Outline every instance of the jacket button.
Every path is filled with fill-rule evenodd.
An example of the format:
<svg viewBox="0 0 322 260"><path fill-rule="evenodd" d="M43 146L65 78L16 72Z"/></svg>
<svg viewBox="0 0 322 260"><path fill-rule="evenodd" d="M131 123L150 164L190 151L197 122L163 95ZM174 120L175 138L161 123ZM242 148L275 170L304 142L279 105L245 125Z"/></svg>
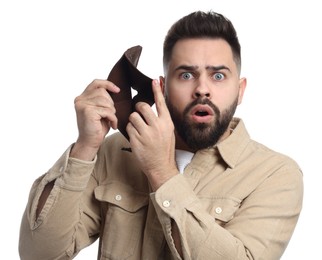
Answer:
<svg viewBox="0 0 322 260"><path fill-rule="evenodd" d="M167 208L168 207L170 206L170 202L168 200L164 200L166 201L163 201L163 206Z"/></svg>
<svg viewBox="0 0 322 260"><path fill-rule="evenodd" d="M118 194L118 195L115 196L115 200L120 201L122 198L122 196Z"/></svg>
<svg viewBox="0 0 322 260"><path fill-rule="evenodd" d="M217 207L215 210L216 213L218 214L222 213L222 208L221 207Z"/></svg>

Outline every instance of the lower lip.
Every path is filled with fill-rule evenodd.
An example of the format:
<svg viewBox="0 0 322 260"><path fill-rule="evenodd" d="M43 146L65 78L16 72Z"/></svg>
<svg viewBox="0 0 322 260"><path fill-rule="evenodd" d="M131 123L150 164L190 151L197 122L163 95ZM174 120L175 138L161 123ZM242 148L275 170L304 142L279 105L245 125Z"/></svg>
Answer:
<svg viewBox="0 0 322 260"><path fill-rule="evenodd" d="M207 123L211 122L213 117L211 115L203 116L192 115L192 120L197 123Z"/></svg>

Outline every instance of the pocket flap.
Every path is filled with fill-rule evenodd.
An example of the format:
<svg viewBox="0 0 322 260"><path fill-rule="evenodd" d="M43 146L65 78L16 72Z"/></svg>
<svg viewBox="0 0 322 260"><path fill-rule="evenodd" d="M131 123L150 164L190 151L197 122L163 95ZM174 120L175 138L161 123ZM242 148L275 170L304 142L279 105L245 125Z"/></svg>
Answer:
<svg viewBox="0 0 322 260"><path fill-rule="evenodd" d="M146 193L138 191L134 189L130 186L120 182L114 181L103 185L99 186L95 189L94 193L97 200L104 202L110 203L122 208L127 211L131 212L135 212L141 208L147 205L149 197Z"/></svg>

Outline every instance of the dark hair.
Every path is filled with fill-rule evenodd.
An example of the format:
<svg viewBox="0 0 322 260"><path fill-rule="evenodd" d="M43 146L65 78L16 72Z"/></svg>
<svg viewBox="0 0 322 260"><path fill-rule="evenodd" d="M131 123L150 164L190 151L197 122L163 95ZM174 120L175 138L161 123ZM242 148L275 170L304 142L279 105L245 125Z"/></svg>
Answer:
<svg viewBox="0 0 322 260"><path fill-rule="evenodd" d="M168 64L171 57L173 48L177 41L184 39L199 38L217 38L225 40L230 45L237 68L240 72L241 66L241 49L240 45L235 28L234 27L230 20L229 20L221 14L212 11L206 12L201 11L197 11L185 16L180 19L175 23L172 26L169 30L165 38L163 48L163 64L165 68Z"/></svg>

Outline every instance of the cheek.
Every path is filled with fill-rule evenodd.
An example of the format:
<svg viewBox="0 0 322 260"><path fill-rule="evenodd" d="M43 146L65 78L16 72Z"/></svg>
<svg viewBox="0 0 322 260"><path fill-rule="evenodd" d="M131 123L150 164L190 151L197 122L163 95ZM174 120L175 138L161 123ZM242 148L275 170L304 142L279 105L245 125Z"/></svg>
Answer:
<svg viewBox="0 0 322 260"><path fill-rule="evenodd" d="M165 94L166 99L175 107L179 110L181 111L192 101L191 97L187 91L186 92L182 91L178 91L172 90L171 91L167 91Z"/></svg>
<svg viewBox="0 0 322 260"><path fill-rule="evenodd" d="M223 92L217 91L219 92L214 93L212 100L213 103L222 111L226 109L232 105L235 102L239 95L239 92L237 91L221 91Z"/></svg>

